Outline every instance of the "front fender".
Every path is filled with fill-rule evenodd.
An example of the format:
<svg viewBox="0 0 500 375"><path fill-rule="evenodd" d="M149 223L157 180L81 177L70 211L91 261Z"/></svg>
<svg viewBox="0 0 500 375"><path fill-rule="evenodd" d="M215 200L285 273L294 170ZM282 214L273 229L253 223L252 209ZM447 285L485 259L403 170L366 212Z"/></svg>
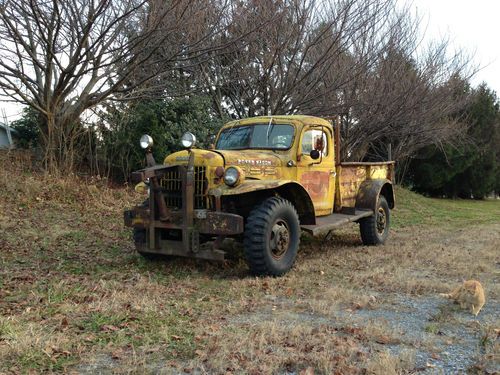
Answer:
<svg viewBox="0 0 500 375"><path fill-rule="evenodd" d="M220 186L216 188L209 191L209 194L216 195L222 195L227 196L232 195L236 195L263 190L275 189L286 184L294 181L282 180L261 180L245 179L242 183L235 187L230 187L226 185Z"/></svg>
<svg viewBox="0 0 500 375"><path fill-rule="evenodd" d="M315 224L315 212L313 203L311 198L304 187L298 183L292 180L256 180L248 179L236 187L221 186L210 190L209 195L220 196L233 197L246 194L258 194L259 192L272 191L291 202L295 207L298 213L301 224Z"/></svg>
<svg viewBox="0 0 500 375"><path fill-rule="evenodd" d="M381 194L385 197L388 203L389 208L393 209L395 206L395 200L393 188L391 181L387 179L376 179L374 180L367 180L363 181L359 188L356 199L355 207L359 209L370 209L375 212L376 210L378 199Z"/></svg>

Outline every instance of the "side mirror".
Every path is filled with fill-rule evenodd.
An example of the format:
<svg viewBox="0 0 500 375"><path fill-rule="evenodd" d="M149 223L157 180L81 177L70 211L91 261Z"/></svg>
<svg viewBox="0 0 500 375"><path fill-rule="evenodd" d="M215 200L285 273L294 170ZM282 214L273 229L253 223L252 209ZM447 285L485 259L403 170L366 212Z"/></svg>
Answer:
<svg viewBox="0 0 500 375"><path fill-rule="evenodd" d="M315 149L313 149L312 151L311 149L309 156L310 154L310 157L314 160L316 160L320 158L320 151L319 151Z"/></svg>

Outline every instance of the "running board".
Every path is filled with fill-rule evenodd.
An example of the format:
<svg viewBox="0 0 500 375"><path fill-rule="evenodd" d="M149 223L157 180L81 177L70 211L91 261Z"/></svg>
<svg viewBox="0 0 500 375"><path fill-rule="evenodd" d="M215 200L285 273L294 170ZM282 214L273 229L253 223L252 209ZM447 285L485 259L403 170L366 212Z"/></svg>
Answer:
<svg viewBox="0 0 500 375"><path fill-rule="evenodd" d="M316 218L316 225L301 225L301 229L305 231L314 236L326 233L333 229L344 225L348 223L357 221L362 218L368 217L373 215L373 211L364 209L356 209L353 214L334 213L328 216L324 216Z"/></svg>

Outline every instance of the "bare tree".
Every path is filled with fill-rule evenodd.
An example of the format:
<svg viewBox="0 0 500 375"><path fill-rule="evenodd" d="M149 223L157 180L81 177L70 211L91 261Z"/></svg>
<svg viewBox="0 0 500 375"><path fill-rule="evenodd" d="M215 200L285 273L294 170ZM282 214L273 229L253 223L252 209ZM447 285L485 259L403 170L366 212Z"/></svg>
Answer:
<svg viewBox="0 0 500 375"><path fill-rule="evenodd" d="M0 93L11 100L30 106L39 112L44 120L41 126L42 139L45 152L45 166L51 172L72 170L75 162L75 145L83 130L78 120L83 112L109 99L122 100L131 95L140 95L139 87L151 88L161 75L169 72L174 62L202 55L215 46L201 42L214 36L223 26L214 15L210 22L203 23L203 28L197 26L196 20L207 15L201 11L207 7L204 0L175 0L167 2L154 2L143 0L1 0L0 5ZM161 49L162 55L155 53Z"/></svg>
<svg viewBox="0 0 500 375"><path fill-rule="evenodd" d="M374 58L373 54L368 55L369 46L364 46L365 54L361 58L353 59L348 52L358 47L360 38L377 30L387 19L391 11L392 0L338 0L330 2L315 0L286 0L278 2L253 0L236 3L232 23L227 32L218 37L233 37L244 34L251 26L262 20L267 20L265 26L258 29L248 37L239 38L240 48L220 55L216 64L202 64L200 77L219 109L238 117L257 115L306 112L318 107L326 94L354 79L361 69L368 64L363 58ZM324 76L341 65L342 69L335 78L332 86L324 86ZM330 101L328 114L333 114L335 104Z"/></svg>
<svg viewBox="0 0 500 375"><path fill-rule="evenodd" d="M429 142L447 142L460 139L464 126L453 115L465 105L468 97L460 90L470 74L470 60L459 53L450 55L447 41L441 41L426 48L422 44L420 19L410 11L410 5L404 6L394 0L338 0L327 2L316 0L285 0L278 2L250 0L234 4L232 24L220 38L242 34L259 19L269 21L248 38L239 38L240 47L218 55L216 64L200 64L199 81L213 99L216 111L238 117L258 115L303 113L324 116L343 114L344 158L349 160L378 159L387 157L387 144L391 143L393 156L401 160Z"/></svg>
<svg viewBox="0 0 500 375"><path fill-rule="evenodd" d="M438 144L442 142L461 142L466 125L455 115L465 107L469 99L464 88L472 70L469 58L460 52L451 54L446 39L425 48L420 43L419 36L420 22L418 18L411 17L406 9L399 13L395 12L381 41L375 50L377 57L371 67L363 71L359 77L341 88L344 119L343 134L345 147L343 156L349 160L384 159L388 157L387 148L390 143L392 147L392 157L398 160L403 160L425 145L432 143Z"/></svg>

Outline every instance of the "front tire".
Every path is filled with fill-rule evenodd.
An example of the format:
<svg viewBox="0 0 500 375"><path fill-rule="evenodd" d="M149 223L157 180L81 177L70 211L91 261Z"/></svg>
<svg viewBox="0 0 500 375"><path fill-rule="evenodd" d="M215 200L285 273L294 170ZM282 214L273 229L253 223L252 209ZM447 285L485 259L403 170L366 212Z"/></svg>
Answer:
<svg viewBox="0 0 500 375"><path fill-rule="evenodd" d="M247 262L251 272L255 275L261 276L265 275L276 276L282 275L289 271L293 265L296 257L300 241L300 227L298 215L293 205L288 201L284 199L276 197L272 197L267 199L261 204L252 210L249 216L245 227L244 240L244 250Z"/></svg>
<svg viewBox="0 0 500 375"><path fill-rule="evenodd" d="M140 250L147 242L147 234L146 229L133 227L133 239L136 249L137 253L142 257L147 260L154 260L158 259L158 255L156 254L149 253L140 251Z"/></svg>
<svg viewBox="0 0 500 375"><path fill-rule="evenodd" d="M157 253L155 254L139 251L147 242L147 233L146 229L142 228L134 227L133 230L133 239L134 243L137 253L145 259L150 260L154 260L158 259ZM149 207L149 199L147 199L140 205L143 207Z"/></svg>
<svg viewBox="0 0 500 375"><path fill-rule="evenodd" d="M377 245L384 244L389 234L390 220L390 210L386 198L381 195L378 200L376 209L374 215L360 220L360 230L362 241L364 245Z"/></svg>

